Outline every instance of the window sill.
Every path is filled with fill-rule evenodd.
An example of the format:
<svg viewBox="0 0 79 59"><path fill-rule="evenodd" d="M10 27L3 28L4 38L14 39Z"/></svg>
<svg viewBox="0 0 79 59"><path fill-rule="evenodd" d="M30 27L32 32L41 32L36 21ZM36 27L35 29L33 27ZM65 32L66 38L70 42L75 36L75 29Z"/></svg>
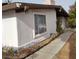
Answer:
<svg viewBox="0 0 79 59"><path fill-rule="evenodd" d="M34 39L40 38L41 37L47 34L47 32L46 32L39 34L35 35Z"/></svg>

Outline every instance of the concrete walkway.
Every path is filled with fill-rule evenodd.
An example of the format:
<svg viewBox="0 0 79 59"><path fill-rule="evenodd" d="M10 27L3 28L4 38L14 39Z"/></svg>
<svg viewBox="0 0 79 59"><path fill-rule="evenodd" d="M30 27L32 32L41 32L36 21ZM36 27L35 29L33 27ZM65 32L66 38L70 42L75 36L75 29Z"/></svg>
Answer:
<svg viewBox="0 0 79 59"><path fill-rule="evenodd" d="M69 32L66 32L61 35L49 44L38 51L30 56L25 59L52 59L53 57L54 56L59 52L66 42L72 33L73 32L67 31Z"/></svg>

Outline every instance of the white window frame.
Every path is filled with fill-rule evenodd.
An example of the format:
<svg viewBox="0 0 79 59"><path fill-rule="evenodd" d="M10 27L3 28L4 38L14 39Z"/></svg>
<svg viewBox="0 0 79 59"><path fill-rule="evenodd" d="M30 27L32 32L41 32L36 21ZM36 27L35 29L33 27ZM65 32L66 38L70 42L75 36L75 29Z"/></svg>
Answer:
<svg viewBox="0 0 79 59"><path fill-rule="evenodd" d="M34 14L34 25L35 23L35 15L41 16L39 15L44 16L45 16L45 30L46 28L45 32L39 33L40 34L35 34L35 32L34 30L35 38L38 37L42 36L46 34L47 34L47 30L46 23L46 15L38 14ZM35 27L35 25L33 26ZM37 29L35 29L35 30L36 30Z"/></svg>

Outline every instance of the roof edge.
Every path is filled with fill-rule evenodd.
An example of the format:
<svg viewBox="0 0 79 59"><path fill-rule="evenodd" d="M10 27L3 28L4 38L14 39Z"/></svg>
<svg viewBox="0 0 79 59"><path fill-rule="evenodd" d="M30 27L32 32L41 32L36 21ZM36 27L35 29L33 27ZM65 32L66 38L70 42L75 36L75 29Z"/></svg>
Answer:
<svg viewBox="0 0 79 59"><path fill-rule="evenodd" d="M21 7L19 9L22 7L23 9L25 6L29 6L29 9L34 9L32 8L36 9L34 8L39 9L56 9L57 12L61 14L66 14L64 15L68 16L68 14L64 9L62 6L58 5L48 5L42 4L30 3L18 2L15 2L11 3L2 3L2 11L5 11L15 9L20 6L16 5L19 4ZM61 11L60 12L60 10L61 10Z"/></svg>

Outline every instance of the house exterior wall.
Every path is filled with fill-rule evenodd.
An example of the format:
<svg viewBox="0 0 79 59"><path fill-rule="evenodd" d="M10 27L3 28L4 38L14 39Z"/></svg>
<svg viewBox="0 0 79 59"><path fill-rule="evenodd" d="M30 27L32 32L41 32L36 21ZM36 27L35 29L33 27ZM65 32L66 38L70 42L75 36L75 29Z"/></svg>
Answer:
<svg viewBox="0 0 79 59"><path fill-rule="evenodd" d="M18 42L17 29L17 23L15 15L15 13L12 9L12 11L3 12L2 17L3 30L2 37L2 43L3 47L6 46L14 47L18 47Z"/></svg>
<svg viewBox="0 0 79 59"><path fill-rule="evenodd" d="M25 13L25 12L16 13L17 21L18 26L17 24L18 30L18 46L20 47L25 46L30 44L28 43L33 43L34 44L36 42L40 42L40 41L45 39L49 37L51 33L56 33L56 11L54 10L29 10L29 11ZM47 24L46 28L47 26L47 31L46 32L41 34L38 36L35 35L35 25L34 20L35 22L34 15L35 14L46 15L46 26Z"/></svg>
<svg viewBox="0 0 79 59"><path fill-rule="evenodd" d="M34 14L45 15L46 17L46 22L47 32L45 33L51 34L52 33L56 33L56 19L57 21L56 16L56 12L53 8L53 10L46 9L48 10L32 10L33 14L34 17ZM34 19L34 18L33 17L33 19ZM35 36L35 35L34 34L34 36Z"/></svg>
<svg viewBox="0 0 79 59"><path fill-rule="evenodd" d="M32 42L33 38L33 29L34 31L33 24L33 17L31 12L26 12L28 13L22 12L18 13L16 13L17 20L18 34L18 46L21 47L26 45L30 43L31 40Z"/></svg>
<svg viewBox="0 0 79 59"><path fill-rule="evenodd" d="M51 33L56 33L56 19L57 21L56 16L56 12L53 8L53 10L46 9L48 10L44 9L46 10L42 9L44 10L40 9L42 10L37 9L39 10L30 10L25 13L26 12L21 12L17 13L14 11L3 12L3 45L14 47L18 47L29 46L30 43L36 44L34 43L39 42L49 37ZM46 15L46 25L47 31L46 32L41 34L38 36L35 35L35 23L34 14Z"/></svg>

